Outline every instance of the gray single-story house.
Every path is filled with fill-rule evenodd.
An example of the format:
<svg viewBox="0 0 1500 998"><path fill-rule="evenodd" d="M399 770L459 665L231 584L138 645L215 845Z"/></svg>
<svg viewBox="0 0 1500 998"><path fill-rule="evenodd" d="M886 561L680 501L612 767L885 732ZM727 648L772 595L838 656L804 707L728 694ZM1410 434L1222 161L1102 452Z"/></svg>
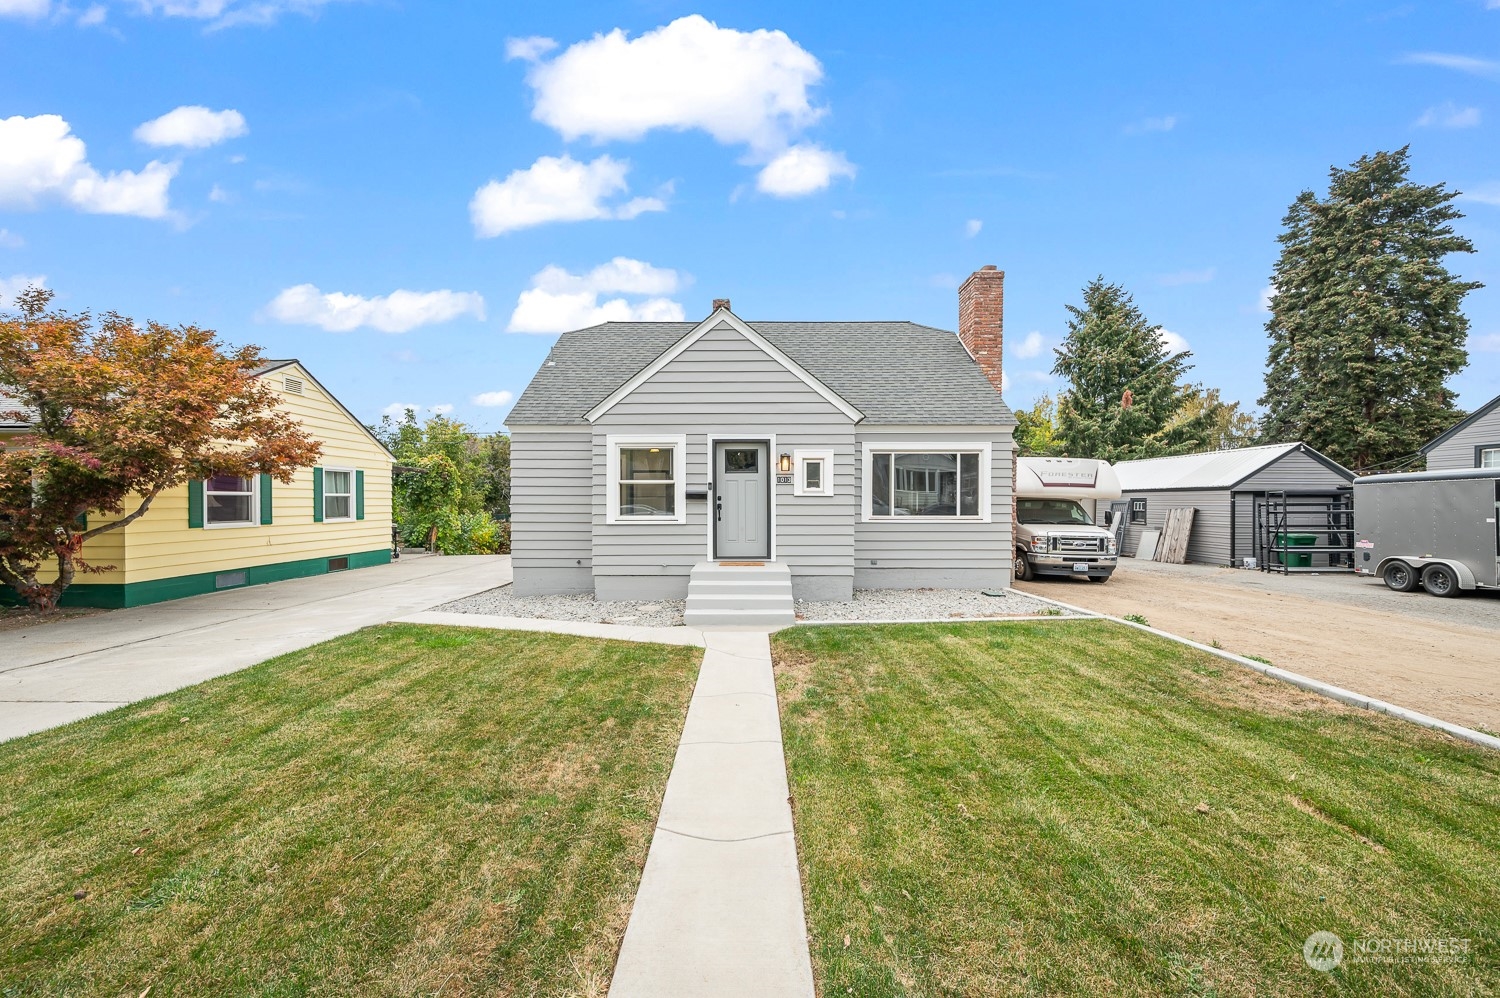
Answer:
<svg viewBox="0 0 1500 998"><path fill-rule="evenodd" d="M1277 492L1300 493L1308 500L1321 495L1331 500L1348 495L1355 474L1304 443L1286 443L1142 460L1118 462L1114 467L1122 488L1121 498L1110 505L1126 520L1121 553L1134 558L1144 529L1162 529L1169 509L1190 507L1196 509L1186 556L1188 561L1216 565L1238 565L1245 556L1265 560L1260 522L1267 496Z"/></svg>
<svg viewBox="0 0 1500 998"><path fill-rule="evenodd" d="M1485 468L1500 468L1500 396L1497 396L1451 428L1424 446L1421 450L1426 459L1426 466L1428 471Z"/></svg>
<svg viewBox="0 0 1500 998"><path fill-rule="evenodd" d="M959 291L959 334L906 322L766 322L741 320L722 299L701 322L611 322L562 334L511 412L513 583L518 594L589 592L602 600L682 598L696 585L705 599L718 579L724 609L760 586L775 589L783 620L795 598L849 599L856 587L1004 587L1010 585L1014 417L1000 395L1003 273L991 267L975 273Z"/></svg>

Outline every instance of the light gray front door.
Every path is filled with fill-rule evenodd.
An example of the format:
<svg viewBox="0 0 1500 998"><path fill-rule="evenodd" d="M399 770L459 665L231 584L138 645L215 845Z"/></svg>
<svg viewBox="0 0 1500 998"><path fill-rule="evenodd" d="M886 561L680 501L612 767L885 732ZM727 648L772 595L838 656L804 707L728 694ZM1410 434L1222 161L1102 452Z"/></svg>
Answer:
<svg viewBox="0 0 1500 998"><path fill-rule="evenodd" d="M765 442L716 443L714 488L715 496L715 556L720 559L766 559L770 557L769 534L769 447Z"/></svg>

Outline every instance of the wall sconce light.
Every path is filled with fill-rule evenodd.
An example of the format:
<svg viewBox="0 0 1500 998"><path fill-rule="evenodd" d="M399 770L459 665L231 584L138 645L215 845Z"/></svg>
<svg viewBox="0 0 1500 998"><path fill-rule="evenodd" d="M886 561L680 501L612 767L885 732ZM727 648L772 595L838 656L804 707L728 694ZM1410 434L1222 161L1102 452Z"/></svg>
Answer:
<svg viewBox="0 0 1500 998"><path fill-rule="evenodd" d="M778 466L778 470L784 474L792 472L792 456L788 453L783 452L779 457Z"/></svg>

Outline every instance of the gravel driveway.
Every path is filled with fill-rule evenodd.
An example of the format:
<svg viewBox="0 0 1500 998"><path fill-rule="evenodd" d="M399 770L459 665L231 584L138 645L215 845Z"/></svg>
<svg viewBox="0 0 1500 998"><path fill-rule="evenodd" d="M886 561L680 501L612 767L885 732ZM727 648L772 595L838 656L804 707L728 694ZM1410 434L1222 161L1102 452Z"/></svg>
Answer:
<svg viewBox="0 0 1500 998"><path fill-rule="evenodd" d="M1070 579L1021 583L1021 589L1114 616L1141 614L1154 626L1205 643L1219 642L1227 651L1267 658L1275 665L1460 724L1500 733L1500 593L1469 593L1453 599L1390 592L1381 582L1347 574L1289 576L1197 565L1171 565L1123 559L1113 578L1103 586Z"/></svg>

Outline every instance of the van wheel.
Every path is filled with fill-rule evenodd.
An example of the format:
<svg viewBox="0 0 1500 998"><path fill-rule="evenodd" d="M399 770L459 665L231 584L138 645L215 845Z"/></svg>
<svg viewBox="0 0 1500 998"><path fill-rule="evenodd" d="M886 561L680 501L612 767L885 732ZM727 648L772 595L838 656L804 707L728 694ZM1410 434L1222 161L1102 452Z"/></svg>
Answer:
<svg viewBox="0 0 1500 998"><path fill-rule="evenodd" d="M1031 581L1035 578L1035 574L1030 564L1028 557L1021 551L1017 550L1015 558L1014 569L1014 576L1016 581Z"/></svg>
<svg viewBox="0 0 1500 998"><path fill-rule="evenodd" d="M1421 582L1423 589L1431 595L1441 597L1449 597L1456 596L1459 591L1459 583L1455 572L1449 567L1439 564L1435 564L1427 567L1422 575Z"/></svg>
<svg viewBox="0 0 1500 998"><path fill-rule="evenodd" d="M1419 584L1420 578L1418 572L1406 563L1397 561L1387 565L1382 574L1383 581L1389 589L1396 592L1405 593L1415 590Z"/></svg>

